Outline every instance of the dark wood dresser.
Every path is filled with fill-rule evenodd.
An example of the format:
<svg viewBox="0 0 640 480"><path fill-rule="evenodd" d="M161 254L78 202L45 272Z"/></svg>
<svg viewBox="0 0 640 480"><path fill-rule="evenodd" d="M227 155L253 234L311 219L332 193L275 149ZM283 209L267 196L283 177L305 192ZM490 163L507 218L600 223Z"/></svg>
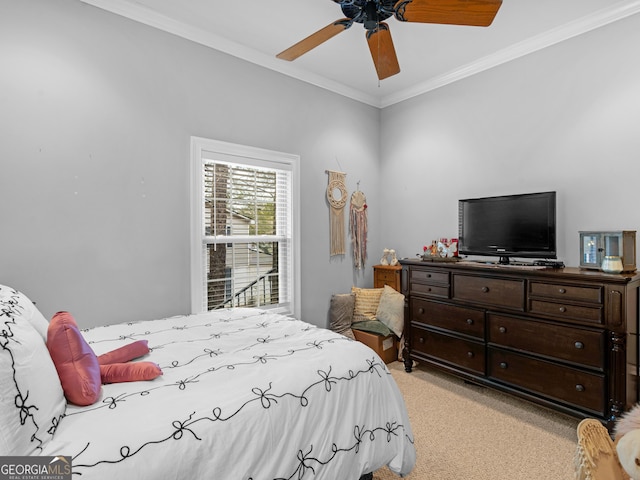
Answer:
<svg viewBox="0 0 640 480"><path fill-rule="evenodd" d="M492 265L470 262L445 263L402 260L402 292L405 296L405 348L403 353L406 372L410 372L414 361L437 367L475 383L495 388L574 416L599 418L611 428L619 415L638 401L638 326L640 274L608 274L571 268L558 269Z"/></svg>

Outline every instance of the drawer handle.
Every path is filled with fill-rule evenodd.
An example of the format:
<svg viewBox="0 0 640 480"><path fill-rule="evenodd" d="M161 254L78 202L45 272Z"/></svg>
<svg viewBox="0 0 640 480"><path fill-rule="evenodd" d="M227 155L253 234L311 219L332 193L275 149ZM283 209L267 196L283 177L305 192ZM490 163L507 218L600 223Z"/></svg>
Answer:
<svg viewBox="0 0 640 480"><path fill-rule="evenodd" d="M426 278L431 278L432 275L428 273L424 276L426 276Z"/></svg>
<svg viewBox="0 0 640 480"><path fill-rule="evenodd" d="M474 357L474 353L472 351L468 351L467 354L468 358L472 358Z"/></svg>
<svg viewBox="0 0 640 480"><path fill-rule="evenodd" d="M425 342L425 341L424 337L420 337L419 339L419 343L424 344Z"/></svg>
<svg viewBox="0 0 640 480"><path fill-rule="evenodd" d="M499 367L502 369L507 369L508 367L508 366L507 362L500 362Z"/></svg>
<svg viewBox="0 0 640 480"><path fill-rule="evenodd" d="M559 308L559 311L563 313L566 312L567 308L566 310L566 307L563 306Z"/></svg>
<svg viewBox="0 0 640 480"><path fill-rule="evenodd" d="M424 314L425 312L424 308L420 307L418 309L418 313L420 314Z"/></svg>
<svg viewBox="0 0 640 480"><path fill-rule="evenodd" d="M431 286L430 288L429 286L427 289L427 292L431 292L432 290Z"/></svg>
<svg viewBox="0 0 640 480"><path fill-rule="evenodd" d="M582 342L578 341L576 341L574 345L576 349L582 349L584 348L584 344Z"/></svg>
<svg viewBox="0 0 640 480"><path fill-rule="evenodd" d="M507 330L506 327L502 326L498 328L499 332L505 334Z"/></svg>
<svg viewBox="0 0 640 480"><path fill-rule="evenodd" d="M585 387L581 384L577 384L575 387L576 391L580 392L584 392L585 391Z"/></svg>
<svg viewBox="0 0 640 480"><path fill-rule="evenodd" d="M483 286L481 290L484 294L485 293L489 292L489 288L485 286L484 287Z"/></svg>
<svg viewBox="0 0 640 480"><path fill-rule="evenodd" d="M469 317L466 321L466 322L468 325L472 325L474 324L474 320L470 318Z"/></svg>
<svg viewBox="0 0 640 480"><path fill-rule="evenodd" d="M558 291L561 295L562 294L566 293L566 289L562 288L559 288Z"/></svg>

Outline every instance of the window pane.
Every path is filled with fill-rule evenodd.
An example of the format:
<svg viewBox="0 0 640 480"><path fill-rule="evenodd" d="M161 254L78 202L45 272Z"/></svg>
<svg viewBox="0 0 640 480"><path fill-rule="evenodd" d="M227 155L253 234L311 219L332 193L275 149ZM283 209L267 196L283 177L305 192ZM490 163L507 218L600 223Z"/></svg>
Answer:
<svg viewBox="0 0 640 480"><path fill-rule="evenodd" d="M279 242L262 242L258 243L234 243L230 244L220 243L207 246L207 310L237 307L252 307L268 305L276 305L280 303L279 266Z"/></svg>
<svg viewBox="0 0 640 480"><path fill-rule="evenodd" d="M276 215L276 205L278 201L287 201L287 199L280 199L277 193L278 188L276 172L253 168L243 167L211 162L204 165L205 219L205 235L219 236L226 235L275 235L277 230Z"/></svg>

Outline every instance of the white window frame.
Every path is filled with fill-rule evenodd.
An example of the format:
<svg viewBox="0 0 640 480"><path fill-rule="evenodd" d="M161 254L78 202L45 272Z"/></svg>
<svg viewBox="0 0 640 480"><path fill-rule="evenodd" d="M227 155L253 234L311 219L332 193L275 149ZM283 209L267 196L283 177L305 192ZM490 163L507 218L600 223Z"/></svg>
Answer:
<svg viewBox="0 0 640 480"><path fill-rule="evenodd" d="M204 226L203 194L204 190L203 163L207 160L217 160L249 165L280 169L285 168L291 170L292 186L291 224L292 240L292 250L290 259L292 263L292 289L289 293L290 299L290 309L282 309L282 313L290 314L300 319L301 308L300 295L300 214L299 210L300 200L300 182L299 169L300 157L296 155L193 136L191 140L190 182L191 202L191 313L200 313L205 311L205 269L203 264Z"/></svg>

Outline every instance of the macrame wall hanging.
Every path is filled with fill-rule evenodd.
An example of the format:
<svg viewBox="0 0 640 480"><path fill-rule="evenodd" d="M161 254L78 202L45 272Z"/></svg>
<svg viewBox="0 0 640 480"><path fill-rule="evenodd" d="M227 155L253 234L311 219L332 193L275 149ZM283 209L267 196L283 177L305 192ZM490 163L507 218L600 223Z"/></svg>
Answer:
<svg viewBox="0 0 640 480"><path fill-rule="evenodd" d="M341 172L326 170L329 175L327 191L327 197L330 207L330 256L341 255L345 255L344 237L345 239L344 224L344 210L347 200L347 192L345 182L346 174Z"/></svg>
<svg viewBox="0 0 640 480"><path fill-rule="evenodd" d="M358 189L351 195L350 210L350 232L353 250L354 266L358 269L362 269L367 256L366 250L367 236L367 207L365 194Z"/></svg>

